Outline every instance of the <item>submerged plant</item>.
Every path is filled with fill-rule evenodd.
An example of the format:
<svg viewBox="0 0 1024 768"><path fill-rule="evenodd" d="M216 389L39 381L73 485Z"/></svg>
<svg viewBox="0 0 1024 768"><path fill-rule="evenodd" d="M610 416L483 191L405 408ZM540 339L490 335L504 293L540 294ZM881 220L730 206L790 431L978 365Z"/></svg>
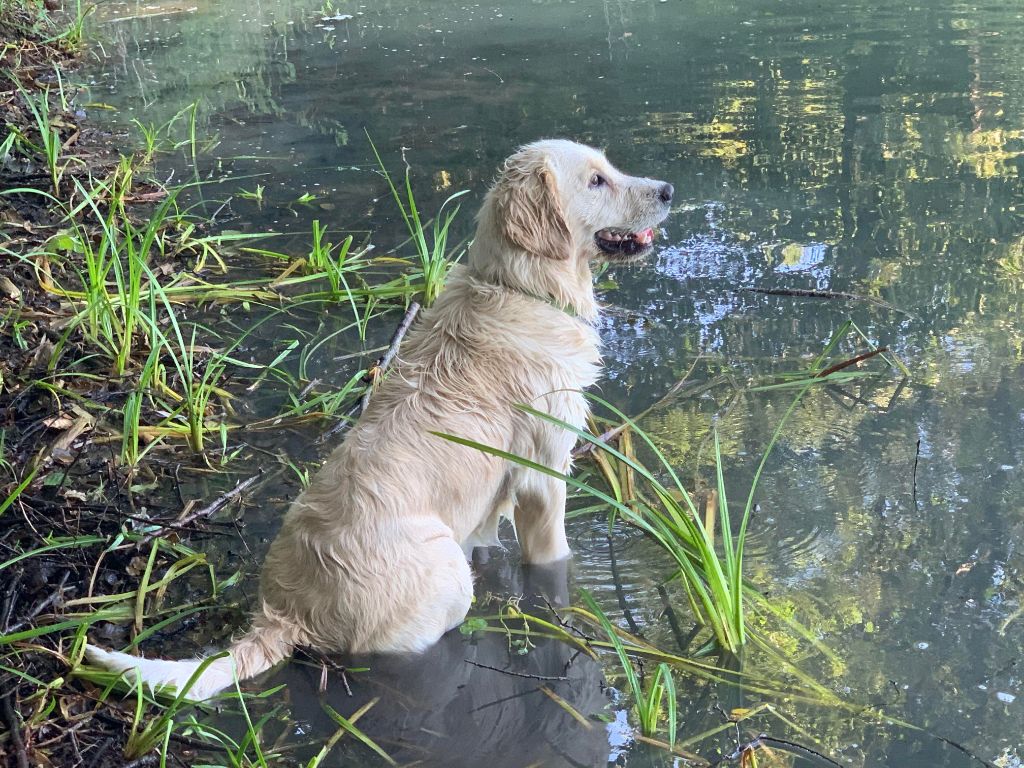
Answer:
<svg viewBox="0 0 1024 768"><path fill-rule="evenodd" d="M241 189L236 193L239 198L252 200L256 202L257 204L262 205L264 198L265 186L261 184L257 184L254 190L247 190Z"/></svg>

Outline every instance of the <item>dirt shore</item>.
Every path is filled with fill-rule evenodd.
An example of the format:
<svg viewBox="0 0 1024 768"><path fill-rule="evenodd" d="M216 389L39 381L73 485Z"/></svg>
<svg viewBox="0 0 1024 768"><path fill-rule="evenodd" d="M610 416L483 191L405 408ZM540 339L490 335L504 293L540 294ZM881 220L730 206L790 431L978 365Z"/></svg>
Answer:
<svg viewBox="0 0 1024 768"><path fill-rule="evenodd" d="M141 329L126 331L135 348L120 365L97 345L83 315L90 299L81 295L92 256L133 241L132 227L145 228L168 192L146 179L139 155L125 158L111 148L125 142L91 126L75 102L72 76L82 50L81 18L60 8L27 1L3 4L0 14L0 281L0 763L16 767L141 766L157 763L134 712L134 703L106 702L102 685L67 677L79 661L84 634L119 646L131 640L125 595L135 593L140 617L157 613L164 596L147 587L190 557L200 566L203 559L181 544L181 532L202 522L181 525L182 502L175 477L181 461L196 463L189 451L153 453L129 464L123 460L123 414L134 393L143 393L142 361L149 352ZM168 749L171 759L184 766L197 747L181 737ZM157 238L174 231L180 220L169 216ZM170 254L162 266L185 263L187 252ZM200 590L192 599L208 603L209 591ZM114 219L123 228L116 233L107 230Z"/></svg>

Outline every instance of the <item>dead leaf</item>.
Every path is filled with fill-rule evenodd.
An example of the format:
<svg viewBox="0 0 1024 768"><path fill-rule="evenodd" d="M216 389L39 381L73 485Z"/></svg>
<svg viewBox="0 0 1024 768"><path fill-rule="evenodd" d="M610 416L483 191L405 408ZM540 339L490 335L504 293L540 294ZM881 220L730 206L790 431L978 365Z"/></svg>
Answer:
<svg viewBox="0 0 1024 768"><path fill-rule="evenodd" d="M23 292L6 276L0 276L0 293L2 293L12 300L15 301L20 301Z"/></svg>
<svg viewBox="0 0 1024 768"><path fill-rule="evenodd" d="M65 430L71 427L75 422L75 420L69 416L62 413L46 418L42 420L43 425L51 429Z"/></svg>
<svg viewBox="0 0 1024 768"><path fill-rule="evenodd" d="M73 458L70 449L75 440L82 434L92 428L94 421L92 416L74 406L73 408L78 414L74 421L53 443L50 448L50 455L56 460L64 464L69 463Z"/></svg>

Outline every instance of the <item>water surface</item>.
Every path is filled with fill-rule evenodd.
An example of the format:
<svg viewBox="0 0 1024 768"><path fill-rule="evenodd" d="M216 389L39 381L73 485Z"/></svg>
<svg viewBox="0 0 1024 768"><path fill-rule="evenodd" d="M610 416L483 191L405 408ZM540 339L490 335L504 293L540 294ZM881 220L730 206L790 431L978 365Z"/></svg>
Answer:
<svg viewBox="0 0 1024 768"><path fill-rule="evenodd" d="M202 133L220 138L210 153L223 196L266 185L264 205L235 197L231 229L288 231L297 253L315 217L339 231L368 232L381 250L400 244L403 230L374 166L367 132L397 170L404 147L424 208L432 210L453 191L469 189L456 235L469 236L473 211L500 161L519 143L556 134L599 145L620 168L673 181L677 207L647 268L608 272L605 395L632 413L659 399L694 364L695 381L726 374L733 383L659 408L644 422L687 477L710 483L710 429L717 423L738 499L791 394L736 394L749 380L806 365L847 318L906 363L913 376L901 384L898 372L812 392L797 410L766 473L752 535L751 575L759 586L797 607L799 615L843 660L838 666L807 660L810 672L852 703L871 706L959 743L1001 767L1024 761L1024 683L1021 671L1024 405L1020 315L1024 274L1024 12L1015 4L768 1L380 2L218 2L105 5L96 26L105 54L92 70L91 99L118 107L99 119L160 124L197 99ZM496 765L665 764L660 752L631 747L616 694L602 690L599 670L584 668L559 694L612 722L587 733L541 693L461 663L480 642L454 637L431 660L433 678L382 668L375 684L409 688L389 698L366 730L408 760L451 766L491 756ZM656 588L670 569L648 544L620 531L609 550L604 516L580 516L572 524L577 553L573 583L594 590L614 618L667 645L674 636ZM801 730L769 714L749 727L810 745L848 766L970 766L972 758L925 733L783 701L778 710ZM682 682L686 737L722 723L715 704L753 706L759 696ZM821 300L745 292L752 287L850 292L876 301ZM500 593L522 589L513 554L482 569ZM278 502L247 528L254 544L276 529ZM692 747L706 756L736 745L730 731ZM307 711L303 738L324 739L334 729ZM372 764L369 754L355 749L333 765ZM298 710L315 699L315 682L292 696ZM478 658L499 659L507 649L484 646ZM317 372L330 375L338 365L323 354ZM779 756L777 765L810 765L806 760ZM386 338L394 324L385 317L377 334ZM318 197L310 206L294 203L305 192ZM685 600L675 605L688 631Z"/></svg>

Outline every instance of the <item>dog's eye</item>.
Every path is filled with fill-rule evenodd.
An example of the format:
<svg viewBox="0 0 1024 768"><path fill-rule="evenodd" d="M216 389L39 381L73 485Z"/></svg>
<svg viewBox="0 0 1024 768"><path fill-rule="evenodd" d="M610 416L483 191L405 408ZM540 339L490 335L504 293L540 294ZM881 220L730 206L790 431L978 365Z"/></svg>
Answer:
<svg viewBox="0 0 1024 768"><path fill-rule="evenodd" d="M592 176L589 182L589 188L594 189L603 186L607 183L605 179L602 175L596 173L592 175Z"/></svg>

